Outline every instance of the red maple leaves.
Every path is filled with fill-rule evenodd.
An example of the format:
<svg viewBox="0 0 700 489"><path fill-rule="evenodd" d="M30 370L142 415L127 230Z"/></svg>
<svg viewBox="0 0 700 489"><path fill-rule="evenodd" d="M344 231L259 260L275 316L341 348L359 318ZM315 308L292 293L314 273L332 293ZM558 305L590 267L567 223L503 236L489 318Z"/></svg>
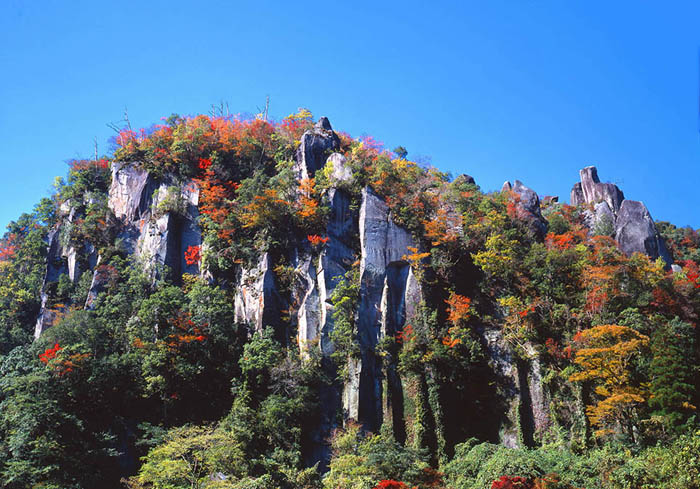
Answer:
<svg viewBox="0 0 700 489"><path fill-rule="evenodd" d="M322 237L318 235L308 235L307 238L311 245L315 247L321 245L321 244L325 244L329 241L329 237Z"/></svg>
<svg viewBox="0 0 700 489"><path fill-rule="evenodd" d="M188 247L184 254L184 258L187 265L195 265L201 261L201 246L189 246Z"/></svg>
<svg viewBox="0 0 700 489"><path fill-rule="evenodd" d="M39 356L40 361L45 364L48 364L49 361L55 358L57 354L61 349L58 343L55 343L54 347L48 348L42 353Z"/></svg>

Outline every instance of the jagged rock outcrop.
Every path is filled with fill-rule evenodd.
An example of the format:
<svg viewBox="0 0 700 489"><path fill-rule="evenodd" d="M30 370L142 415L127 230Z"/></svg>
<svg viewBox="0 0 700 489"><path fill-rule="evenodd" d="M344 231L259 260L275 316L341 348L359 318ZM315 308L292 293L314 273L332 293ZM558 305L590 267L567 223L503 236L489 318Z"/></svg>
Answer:
<svg viewBox="0 0 700 489"><path fill-rule="evenodd" d="M611 210L616 214L625 198L623 192L615 185L611 183L601 183L595 166L588 166L580 171L580 181L575 184L571 193L571 205L580 205L585 203L594 204L603 201L607 202Z"/></svg>
<svg viewBox="0 0 700 489"><path fill-rule="evenodd" d="M671 259L663 239L660 235L648 210L642 202L626 200L623 193L615 184L605 183L600 183L596 167L590 166L580 170L581 181L575 184L571 193L571 205L578 205L588 204L593 206L593 210L585 210L585 220L591 234L613 236L623 252L628 255L637 252L645 254L654 260L660 257L670 266Z"/></svg>
<svg viewBox="0 0 700 489"><path fill-rule="evenodd" d="M326 199L329 210L329 217L326 230L328 241L319 256L315 257L307 250L303 250L297 258L296 274L299 279L299 285L292 294L300 303L297 315L297 339L302 357L308 358L313 348L321 353L321 366L330 378L334 378L337 374L335 365L329 356L335 351L331 335L334 327L333 308L331 297L338 284L352 267L356 254L355 244L357 239L357 214L352 208L352 197L344 190L332 187L328 192ZM318 427L310 434L314 443L309 461L310 465L319 462L324 468L330 460L331 451L328 440L337 425L336 413L342 409L341 387L335 384L321 387L319 393L319 401L328 408L323 411ZM328 159L327 165L334 165L329 170L332 182L338 185L350 181L352 174L345 170L345 158L335 152ZM350 400L351 416L357 419L357 413L359 398ZM351 365L350 370L350 384L355 377Z"/></svg>
<svg viewBox="0 0 700 489"><path fill-rule="evenodd" d="M198 264L187 264L184 258L184 254L190 246L201 246L201 232L197 223L199 196L199 187L192 181L181 183L167 179L160 181L134 164L126 164L114 163L112 167L112 181L109 191L108 205L121 224L119 235L128 252L138 256L146 267L157 277L163 267L167 267L174 276L178 277L185 273L198 274Z"/></svg>
<svg viewBox="0 0 700 489"><path fill-rule="evenodd" d="M664 241L661 237L647 208L642 202L625 200L622 204L618 213L615 226L615 238L623 252L629 255L635 252L643 253L654 259L661 257L666 263L670 264L671 260Z"/></svg>
<svg viewBox="0 0 700 489"><path fill-rule="evenodd" d="M199 270L197 264L189 264L184 260L185 252L191 246L201 246L201 233L196 221L198 216L199 188L192 182L188 182L182 185L169 185L162 183L150 198L150 206L143 215L139 223L141 230L137 240L136 253L146 266L157 271L158 267L167 266L174 275L178 277L185 273L197 274Z"/></svg>
<svg viewBox="0 0 700 489"><path fill-rule="evenodd" d="M526 186L520 180L516 180L512 186L510 182L505 182L502 188L502 192L506 191L512 193L514 198L518 217L528 223L530 228L537 237L541 239L546 235L548 224L542 215L540 205L540 201L536 192Z"/></svg>
<svg viewBox="0 0 700 489"><path fill-rule="evenodd" d="M71 238L71 234L74 222L77 218L76 211L71 202L64 202L59 209L59 215L62 219L57 226L48 234L47 255L47 264L41 294L41 303L40 310L35 327L35 337L37 338L48 328L52 326L58 316L67 309L70 304L55 304L51 307L50 289L54 288L62 275L66 275L70 281L74 283L78 281L84 271L94 269L97 261L97 253L94 246L88 242L75 244Z"/></svg>
<svg viewBox="0 0 700 489"><path fill-rule="evenodd" d="M329 120L325 117L321 117L311 130L305 132L302 137L300 145L297 151L297 155L295 168L298 179L304 179L313 177L316 171L325 165L329 152L336 151L340 148L340 140L333 130Z"/></svg>
<svg viewBox="0 0 700 489"><path fill-rule="evenodd" d="M500 329L492 328L486 328L481 331L491 367L499 378L501 388L506 405L506 414L499 432L499 437L502 444L507 447L514 448L519 445L518 421L519 411L519 381L515 358Z"/></svg>
<svg viewBox="0 0 700 489"><path fill-rule="evenodd" d="M108 277L106 276L104 268L100 267L101 257L98 257L96 264L94 268L93 275L86 299L84 308L89 310L94 309L97 298L104 289L108 281Z"/></svg>
<svg viewBox="0 0 700 489"><path fill-rule="evenodd" d="M197 222L198 215L199 187L193 182L178 183L169 180L159 181L137 165L114 162L112 166L112 180L108 194L108 206L116 218L117 233L126 252L139 258L146 269L156 278L166 266L177 280L184 273L199 274L198 263L188 264L183 255L188 248L201 245L201 232ZM56 229L49 235L47 269L42 292L42 305L35 329L36 338L53 323L57 311L49 309L49 287L65 273L72 282L77 282L83 272L92 271L92 281L84 306L91 309L106 283L108 274L98 268L99 258L97 250L91 243L73 244L70 239L71 227L77 218L74 205L64 201L59 210L60 221ZM94 203L96 198L87 195L86 204Z"/></svg>

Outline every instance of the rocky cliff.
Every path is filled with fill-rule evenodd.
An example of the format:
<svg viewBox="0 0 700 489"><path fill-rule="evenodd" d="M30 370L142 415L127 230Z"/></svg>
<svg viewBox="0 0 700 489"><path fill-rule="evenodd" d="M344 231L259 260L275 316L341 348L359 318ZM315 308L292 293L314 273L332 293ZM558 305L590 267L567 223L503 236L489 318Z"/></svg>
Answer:
<svg viewBox="0 0 700 489"><path fill-rule="evenodd" d="M335 373L330 358L335 349L332 339L334 324L333 293L349 271L359 267L359 289L354 332L359 352L347 360L347 377L320 393L325 411L313 436L317 446L310 462L327 460L330 452L325 441L338 423L337 411L344 421L355 420L371 431L378 430L389 421L398 439L406 437L409 404L414 414L422 408L440 430L441 416L435 400L419 401L412 397L430 389L431 373L413 383L400 375L396 359L380 353L378 347L384 338L394 339L418 313L419 305L433 301L441 308L444 299L438 299L418 277L407 256L421 251L424 243L397 221L385 199L369 186L362 187L356 195L350 191L354 177L340 148L340 140L325 117L302 135L293 168L297 180L312 178L322 169L331 183L322 198L327 214L324 245L319 251L301 237L282 257L293 268L293 279L284 291L276 269L278 257L261 251L252 264L240 264L233 281L222 283L231 288L235 309L235 322L248 324L254 332L271 326L283 342L294 336L303 359L319 356L331 375ZM200 190L195 180L153 175L136 163L113 163L107 204L116 222L116 235L121 247L155 279L167 277L178 284L184 274L200 275L199 265L184 259L186 251L202 246L202 233L198 223ZM498 329L486 327L477 332L487 354L486 362L506 404L501 415L494 415L501 441L509 446L534 444L550 425L547 388L542 382L540 351L528 342L517 354ZM614 236L625 253L639 252L671 262L663 242L646 207L640 202L627 200L616 185L599 182L595 167L581 169L581 181L572 188L571 205L587 206L587 220L592 233ZM69 235L71 222L76 219L70 203L65 204L58 226L49 234L45 283L35 337L41 335L69 303L58 307L49 305L49 288L64 274L74 283L83 272L93 275L85 307L93 307L105 285L105 273L93 246L87 244L79 249L61 242L60 236ZM549 227L536 192L517 181L504 184L503 190L511 193L518 217L526 222L535 240L543 240ZM475 185L472 178L464 175L460 181L466 185ZM548 198L547 204L556 204L556 199ZM457 410L457 404L444 408Z"/></svg>

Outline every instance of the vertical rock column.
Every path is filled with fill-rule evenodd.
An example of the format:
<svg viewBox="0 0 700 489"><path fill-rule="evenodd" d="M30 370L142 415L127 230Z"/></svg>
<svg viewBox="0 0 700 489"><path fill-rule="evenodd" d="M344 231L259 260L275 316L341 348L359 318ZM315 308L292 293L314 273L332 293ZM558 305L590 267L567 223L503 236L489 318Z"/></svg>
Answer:
<svg viewBox="0 0 700 489"><path fill-rule="evenodd" d="M405 321L405 296L408 277L408 265L403 257L411 253L408 248L417 246L409 232L392 222L387 204L367 186L362 192L362 203L359 222L361 252L360 275L360 300L357 323L357 332L361 353L359 361L353 368L359 375L358 385L351 383L346 386L345 407L347 414L357 412L357 419L368 429L374 431L381 427L383 410L382 367L381 359L376 356L375 348L382 335L382 321L387 334ZM351 404L357 398L357 407Z"/></svg>

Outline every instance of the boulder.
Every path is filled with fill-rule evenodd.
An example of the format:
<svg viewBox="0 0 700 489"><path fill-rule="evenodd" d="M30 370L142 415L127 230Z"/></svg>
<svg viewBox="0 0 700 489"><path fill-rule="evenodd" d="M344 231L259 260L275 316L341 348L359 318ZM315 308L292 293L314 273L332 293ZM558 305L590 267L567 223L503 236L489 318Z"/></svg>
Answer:
<svg viewBox="0 0 700 489"><path fill-rule="evenodd" d="M653 220L646 206L639 201L624 200L619 210L615 225L615 238L624 254L630 255L635 252L646 254L653 260L661 257L670 267L671 259L664 242L657 230Z"/></svg>
<svg viewBox="0 0 700 489"><path fill-rule="evenodd" d="M616 185L608 183L600 183L595 166L590 166L580 170L580 182L576 183L572 189L571 200L572 205L593 204L593 209L584 211L586 225L589 229L590 234L611 236L615 238L624 254L630 255L635 252L646 254L653 260L661 257L670 267L671 261L670 256L663 239L658 232L646 206L642 202L626 200L623 193Z"/></svg>
<svg viewBox="0 0 700 489"><path fill-rule="evenodd" d="M476 185L475 179L471 176L467 174L461 174L455 178L454 183L455 185L459 185L466 184Z"/></svg>
<svg viewBox="0 0 700 489"><path fill-rule="evenodd" d="M328 157L328 153L340 149L340 139L332 129L330 122L326 117L321 117L311 130L306 131L301 138L301 142L297 150L295 169L297 174L298 179L312 178L315 174L315 172L324 166Z"/></svg>
<svg viewBox="0 0 700 489"><path fill-rule="evenodd" d="M548 224L542 215L541 211L539 198L535 192L526 186L519 180L515 180L514 185L510 188L516 200L516 205L518 217L528 223L531 229L536 236L541 239L546 235Z"/></svg>

